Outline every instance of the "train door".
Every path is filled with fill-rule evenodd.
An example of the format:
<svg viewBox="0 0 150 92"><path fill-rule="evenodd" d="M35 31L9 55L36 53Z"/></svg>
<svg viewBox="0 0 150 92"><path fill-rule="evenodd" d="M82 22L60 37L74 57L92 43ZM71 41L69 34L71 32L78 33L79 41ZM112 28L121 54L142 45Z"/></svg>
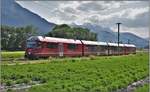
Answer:
<svg viewBox="0 0 150 92"><path fill-rule="evenodd" d="M107 46L108 50L107 54L110 55L110 46Z"/></svg>
<svg viewBox="0 0 150 92"><path fill-rule="evenodd" d="M109 49L109 55L112 55L112 50L115 48L111 47Z"/></svg>
<svg viewBox="0 0 150 92"><path fill-rule="evenodd" d="M64 50L63 43L59 43L58 48L59 49L58 53L60 57L62 57L64 53Z"/></svg>
<svg viewBox="0 0 150 92"><path fill-rule="evenodd" d="M128 54L127 53L127 49L128 48L124 47L124 55Z"/></svg>

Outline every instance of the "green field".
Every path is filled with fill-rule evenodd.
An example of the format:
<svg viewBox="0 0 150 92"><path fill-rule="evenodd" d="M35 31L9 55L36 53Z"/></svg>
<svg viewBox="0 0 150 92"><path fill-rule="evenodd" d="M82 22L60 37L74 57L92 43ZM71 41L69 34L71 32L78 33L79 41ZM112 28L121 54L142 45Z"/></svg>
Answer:
<svg viewBox="0 0 150 92"><path fill-rule="evenodd" d="M146 84L143 86L138 88L133 92L149 92L149 87L150 85Z"/></svg>
<svg viewBox="0 0 150 92"><path fill-rule="evenodd" d="M135 55L119 56L99 56L95 57L95 56L79 58L72 58L43 60L29 61L31 62L42 61L45 63L38 63L30 64L32 63L24 64L6 65L1 66L2 70L1 74L2 80L1 79L2 85L6 85L9 86L11 85L24 83L27 84L32 84L34 80L35 81L39 81L44 85L35 86L28 89L28 92L107 92L114 91L121 88L125 87L131 83L140 79L144 78L148 76L148 66L149 68L148 61L148 53L139 53Z"/></svg>
<svg viewBox="0 0 150 92"><path fill-rule="evenodd" d="M24 51L2 51L1 54L2 59L10 59L23 58L25 53Z"/></svg>

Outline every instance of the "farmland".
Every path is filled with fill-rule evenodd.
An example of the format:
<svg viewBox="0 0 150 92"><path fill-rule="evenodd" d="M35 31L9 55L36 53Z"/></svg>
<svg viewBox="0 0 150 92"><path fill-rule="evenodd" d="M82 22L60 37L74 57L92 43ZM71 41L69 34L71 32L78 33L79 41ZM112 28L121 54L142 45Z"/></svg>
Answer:
<svg viewBox="0 0 150 92"><path fill-rule="evenodd" d="M11 51L13 52L9 51L2 51L1 55L2 59L10 59L23 58L24 57L24 53L26 52L22 51Z"/></svg>
<svg viewBox="0 0 150 92"><path fill-rule="evenodd" d="M138 88L133 92L149 92L149 86L150 85L146 84L143 86Z"/></svg>
<svg viewBox="0 0 150 92"><path fill-rule="evenodd" d="M22 83L30 85L30 84L34 84L34 80L38 82L43 85L35 86L34 86L28 89L27 92L108 92L123 88L132 83L135 81L142 79L148 76L148 53L139 53L134 55L116 56L94 56L78 58L70 58L56 59L42 60L28 61L31 62L41 62L39 63L31 63L23 64L19 63L12 65L4 65L4 64L1 66L2 70L1 74L2 80L1 79L2 85L8 86L12 86L16 84L22 84Z"/></svg>

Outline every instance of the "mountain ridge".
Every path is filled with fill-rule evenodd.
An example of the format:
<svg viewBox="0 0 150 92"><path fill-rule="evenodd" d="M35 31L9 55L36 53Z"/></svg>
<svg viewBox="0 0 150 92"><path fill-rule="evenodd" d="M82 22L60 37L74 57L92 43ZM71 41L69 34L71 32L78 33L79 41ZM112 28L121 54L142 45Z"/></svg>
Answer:
<svg viewBox="0 0 150 92"><path fill-rule="evenodd" d="M87 28L92 32L94 32L98 34L98 41L111 42L118 42L117 38L118 38L117 32L113 32L110 28L106 27L103 27L99 25L93 25L89 23L88 23L81 25L77 25L73 23L73 24L70 25L73 27L78 27ZM143 48L148 45L148 40L140 37L131 33L127 32L122 32L124 33L120 33L120 42L125 43L131 42L130 43L135 45L139 48Z"/></svg>
<svg viewBox="0 0 150 92"><path fill-rule="evenodd" d="M1 24L4 25L17 26L15 27L22 26L31 25L35 26L38 30L38 32L43 33L53 30L51 29L57 24L51 23L49 22L40 16L34 13L23 7L17 3L13 0L2 0L1 2L2 4L1 9L2 7L1 16Z"/></svg>

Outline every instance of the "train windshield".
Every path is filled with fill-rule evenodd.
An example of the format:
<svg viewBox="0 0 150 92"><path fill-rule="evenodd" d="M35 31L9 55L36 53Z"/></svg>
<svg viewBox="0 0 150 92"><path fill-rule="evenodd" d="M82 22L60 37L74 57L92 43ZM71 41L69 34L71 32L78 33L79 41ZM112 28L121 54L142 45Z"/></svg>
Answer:
<svg viewBox="0 0 150 92"><path fill-rule="evenodd" d="M37 42L33 41L27 41L27 48L36 48L37 46Z"/></svg>

